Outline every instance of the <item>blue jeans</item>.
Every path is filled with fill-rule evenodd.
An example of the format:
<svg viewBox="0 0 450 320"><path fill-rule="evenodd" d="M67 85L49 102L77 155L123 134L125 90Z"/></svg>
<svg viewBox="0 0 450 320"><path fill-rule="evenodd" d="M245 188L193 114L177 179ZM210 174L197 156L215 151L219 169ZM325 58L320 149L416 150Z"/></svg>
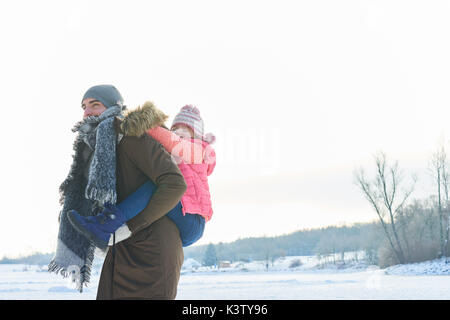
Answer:
<svg viewBox="0 0 450 320"><path fill-rule="evenodd" d="M187 213L183 216L181 202L179 202L167 215L177 226L179 230L183 246L184 247L188 246L194 243L202 237L205 225L205 218L200 215L196 214L191 214Z"/></svg>
<svg viewBox="0 0 450 320"><path fill-rule="evenodd" d="M187 213L183 216L181 201L174 208L167 213L167 216L175 223L179 230L182 243L184 248L194 243L202 237L205 225L205 219L200 215ZM127 221L129 220L141 212L145 208L156 190L156 186L152 181L147 181L132 194L117 205L126 217Z"/></svg>

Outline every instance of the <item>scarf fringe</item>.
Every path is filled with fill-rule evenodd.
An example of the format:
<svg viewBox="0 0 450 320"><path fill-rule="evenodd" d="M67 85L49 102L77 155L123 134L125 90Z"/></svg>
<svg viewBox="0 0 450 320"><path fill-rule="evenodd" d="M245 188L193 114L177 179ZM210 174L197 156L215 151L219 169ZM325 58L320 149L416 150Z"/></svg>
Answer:
<svg viewBox="0 0 450 320"><path fill-rule="evenodd" d="M73 277L71 282L75 282L76 286L76 290L78 290L81 294L83 290L83 285L87 287L90 281L92 265L94 259L94 255L95 247L91 246L88 250L86 260L86 264L81 267L79 274L77 278ZM73 274L68 273L67 268L57 263L56 261L52 260L48 266L48 272L59 274L64 278L67 278Z"/></svg>

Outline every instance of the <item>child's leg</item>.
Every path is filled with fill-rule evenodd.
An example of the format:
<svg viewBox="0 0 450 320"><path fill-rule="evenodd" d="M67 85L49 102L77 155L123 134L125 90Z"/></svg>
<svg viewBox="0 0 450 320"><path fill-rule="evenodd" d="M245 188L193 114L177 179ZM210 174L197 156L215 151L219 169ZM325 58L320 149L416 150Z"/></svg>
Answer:
<svg viewBox="0 0 450 320"><path fill-rule="evenodd" d="M125 217L125 221L127 221L134 217L143 210L144 210L150 200L156 189L156 185L149 180L140 187L133 193L117 205L117 206L124 215Z"/></svg>
<svg viewBox="0 0 450 320"><path fill-rule="evenodd" d="M108 244L110 236L113 233L126 222L142 211L147 205L157 187L151 181L147 181L132 194L120 203L116 205L107 205L103 211L97 215L85 217L73 210L68 213L69 220L75 228L93 242L100 248L106 248Z"/></svg>
<svg viewBox="0 0 450 320"><path fill-rule="evenodd" d="M200 239L203 234L205 223L205 219L201 216L197 214L187 214L183 216L181 208L183 208L180 201L167 215L177 226L180 232L180 236L183 244L183 246L188 246ZM147 205L156 189L156 185L149 181L140 187L132 194L120 203L117 205L126 217L126 222L142 211Z"/></svg>
<svg viewBox="0 0 450 320"><path fill-rule="evenodd" d="M170 211L167 215L177 226L179 230L183 246L184 247L188 246L196 242L203 234L205 223L205 219L201 216L197 214L191 214L187 213L184 216L181 209L181 201L177 206Z"/></svg>

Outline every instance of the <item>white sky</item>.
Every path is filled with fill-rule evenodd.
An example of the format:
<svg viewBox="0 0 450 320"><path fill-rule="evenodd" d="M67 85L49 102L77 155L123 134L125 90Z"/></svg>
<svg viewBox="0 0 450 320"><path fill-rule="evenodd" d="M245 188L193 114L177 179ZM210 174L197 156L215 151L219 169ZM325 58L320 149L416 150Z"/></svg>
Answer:
<svg viewBox="0 0 450 320"><path fill-rule="evenodd" d="M418 196L432 193L430 179L426 172L429 158L441 138L448 143L450 111L450 1L203 1L1 1L0 6L0 82L3 118L0 128L2 151L0 159L1 190L0 256L13 256L37 251L52 252L56 246L59 187L70 167L74 135L70 129L81 118L80 99L92 84L113 83L121 92L130 109L150 99L170 116L169 124L181 106L188 103L197 105L204 119L206 132L216 133L217 167L210 179L215 214L199 244L234 240L240 237L281 234L305 228L373 220L376 216L353 183L352 171L358 164L370 168L373 153L382 148L391 159L398 159L406 174L419 172Z"/></svg>

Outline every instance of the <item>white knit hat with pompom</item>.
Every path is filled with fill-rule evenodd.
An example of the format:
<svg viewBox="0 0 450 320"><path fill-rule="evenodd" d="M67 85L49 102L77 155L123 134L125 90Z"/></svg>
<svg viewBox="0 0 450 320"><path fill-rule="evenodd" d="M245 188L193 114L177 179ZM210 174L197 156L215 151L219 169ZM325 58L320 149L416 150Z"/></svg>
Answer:
<svg viewBox="0 0 450 320"><path fill-rule="evenodd" d="M176 115L173 121L171 129L178 124L182 124L187 126L193 130L195 139L200 139L210 144L214 143L216 139L212 133L203 134L204 130L204 124L202 119L200 115L200 112L197 107L190 105L186 105L181 108L180 112Z"/></svg>

